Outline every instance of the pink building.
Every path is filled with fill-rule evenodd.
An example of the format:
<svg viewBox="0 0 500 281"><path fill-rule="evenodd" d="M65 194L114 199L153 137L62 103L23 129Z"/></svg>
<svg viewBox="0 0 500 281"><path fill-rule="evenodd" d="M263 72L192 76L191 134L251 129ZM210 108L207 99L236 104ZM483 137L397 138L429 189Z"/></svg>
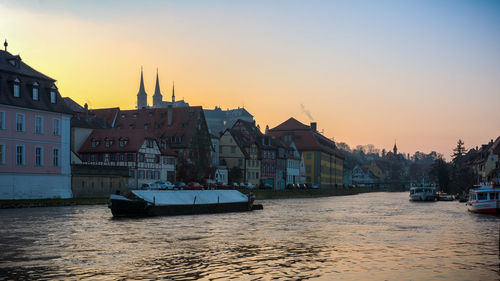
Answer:
<svg viewBox="0 0 500 281"><path fill-rule="evenodd" d="M70 120L72 112L61 97L55 84L55 80L33 69L22 61L19 55L15 56L6 51L0 51L0 199L22 199L51 198L55 197L68 198L72 197L71 188L70 149Z"/></svg>

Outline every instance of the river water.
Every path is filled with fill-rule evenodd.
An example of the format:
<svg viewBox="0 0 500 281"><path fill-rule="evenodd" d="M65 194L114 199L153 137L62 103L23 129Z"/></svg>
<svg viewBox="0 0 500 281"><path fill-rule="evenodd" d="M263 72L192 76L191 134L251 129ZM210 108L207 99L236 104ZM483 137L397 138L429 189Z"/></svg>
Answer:
<svg viewBox="0 0 500 281"><path fill-rule="evenodd" d="M500 217L468 213L465 204L456 202L417 203L408 201L408 193L368 193L359 195L306 199L263 200L264 210L244 213L129 219L113 219L109 209L104 205L86 206L34 208L0 210L0 280L156 280L160 279L179 280L358 280L499 280L499 245Z"/></svg>

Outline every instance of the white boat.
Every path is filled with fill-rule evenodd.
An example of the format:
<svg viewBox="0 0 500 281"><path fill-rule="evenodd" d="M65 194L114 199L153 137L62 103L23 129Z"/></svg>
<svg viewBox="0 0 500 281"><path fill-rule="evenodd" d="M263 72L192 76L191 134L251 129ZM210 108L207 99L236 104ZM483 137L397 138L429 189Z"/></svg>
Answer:
<svg viewBox="0 0 500 281"><path fill-rule="evenodd" d="M113 216L145 216L168 215L200 214L205 213L235 212L250 211L253 209L253 202L255 198L253 195L247 196L236 190L153 190L133 190L125 195L111 194L109 206Z"/></svg>
<svg viewBox="0 0 500 281"><path fill-rule="evenodd" d="M500 188L496 188L492 183L481 183L478 188L469 190L469 198L466 204L470 212L496 214L500 214Z"/></svg>
<svg viewBox="0 0 500 281"><path fill-rule="evenodd" d="M422 185L420 186L412 186L410 189L409 201L436 201L437 199L436 188L435 186L427 185Z"/></svg>

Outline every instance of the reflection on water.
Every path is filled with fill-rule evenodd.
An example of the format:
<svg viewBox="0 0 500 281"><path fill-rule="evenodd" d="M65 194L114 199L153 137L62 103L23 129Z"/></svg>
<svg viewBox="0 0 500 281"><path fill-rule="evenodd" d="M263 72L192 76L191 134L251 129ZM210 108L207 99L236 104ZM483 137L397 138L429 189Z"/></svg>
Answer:
<svg viewBox="0 0 500 281"><path fill-rule="evenodd" d="M312 280L353 279L426 280L430 279L457 280L490 280L499 278L499 217L467 213L465 205L457 202L409 203L407 193L373 193L353 196L312 199L262 200L266 210L242 213L133 219L113 219L106 206L86 206L0 210L0 280L20 279L25 280L83 279L116 280L134 279L209 280L241 279L246 280Z"/></svg>

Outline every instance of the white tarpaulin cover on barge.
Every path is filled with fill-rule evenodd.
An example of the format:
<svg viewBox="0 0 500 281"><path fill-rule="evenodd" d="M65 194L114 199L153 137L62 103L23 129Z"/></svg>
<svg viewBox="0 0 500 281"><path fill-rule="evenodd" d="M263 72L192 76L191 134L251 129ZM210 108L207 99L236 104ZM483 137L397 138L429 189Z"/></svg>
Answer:
<svg viewBox="0 0 500 281"><path fill-rule="evenodd" d="M148 202L153 203L156 205L179 205L202 204L207 204L248 202L248 197L237 190L134 190L131 192L140 198Z"/></svg>

